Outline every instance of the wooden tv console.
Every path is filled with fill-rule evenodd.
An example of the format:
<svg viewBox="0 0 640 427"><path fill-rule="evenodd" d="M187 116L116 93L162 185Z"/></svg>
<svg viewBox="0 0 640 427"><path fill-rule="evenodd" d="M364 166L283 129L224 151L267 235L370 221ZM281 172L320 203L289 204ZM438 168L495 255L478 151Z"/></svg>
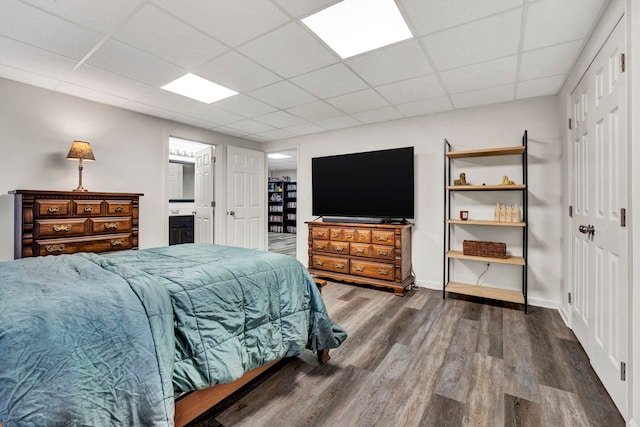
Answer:
<svg viewBox="0 0 640 427"><path fill-rule="evenodd" d="M357 284L363 284L392 289L397 295L401 295L413 285L415 279L412 273L411 248L411 224L380 224L325 222L307 222L309 230L308 269L310 273L319 277Z"/></svg>

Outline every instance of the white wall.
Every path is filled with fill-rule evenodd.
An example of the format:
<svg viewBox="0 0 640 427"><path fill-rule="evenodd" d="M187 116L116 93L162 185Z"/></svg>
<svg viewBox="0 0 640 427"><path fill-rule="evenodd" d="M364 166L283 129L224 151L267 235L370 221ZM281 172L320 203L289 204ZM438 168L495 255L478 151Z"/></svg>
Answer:
<svg viewBox="0 0 640 427"><path fill-rule="evenodd" d="M140 202L140 232L139 243L141 248L166 245L167 233L168 200L165 195L165 171L168 166L168 139L170 135L221 146L232 145L261 150L261 144L89 101L0 78L0 260L13 260L13 197L8 191L18 189L47 190L72 190L78 183L78 162L65 160L72 140L83 140L91 142L96 161L84 163L83 185L91 191L145 193ZM224 212L224 195L218 194L218 200ZM227 149L222 149L217 152L223 155ZM225 161L217 163L223 169ZM220 182L220 188L224 188L224 182Z"/></svg>
<svg viewBox="0 0 640 427"><path fill-rule="evenodd" d="M307 265L307 228L303 222L313 220L311 213L311 158L321 156L407 146L415 146L415 226L413 232L413 265L419 285L441 289L443 258L443 139L447 138L455 150L497 146L520 145L525 128L529 133L529 291L530 303L558 307L562 285L562 257L561 222L562 190L561 181L562 155L559 126L560 115L556 97L542 97L513 102L382 123L290 139L266 144L265 151L297 148L299 157L298 182L298 258ZM483 279L483 283L490 283L516 289L520 286L519 269L507 270L494 265ZM504 174L501 167L493 168L494 177L476 175L478 179L498 183ZM477 265L466 272L474 283L483 266ZM504 277L511 279L512 274L516 279L503 284ZM489 212L492 217L495 200ZM509 175L518 176L510 169Z"/></svg>

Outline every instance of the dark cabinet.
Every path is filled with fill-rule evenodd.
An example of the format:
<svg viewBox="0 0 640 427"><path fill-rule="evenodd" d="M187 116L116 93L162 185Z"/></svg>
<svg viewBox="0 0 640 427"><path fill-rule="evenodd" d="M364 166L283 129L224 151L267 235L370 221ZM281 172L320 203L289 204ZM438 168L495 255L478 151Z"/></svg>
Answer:
<svg viewBox="0 0 640 427"><path fill-rule="evenodd" d="M169 216L169 245L173 245L187 243L194 243L194 216L192 215Z"/></svg>

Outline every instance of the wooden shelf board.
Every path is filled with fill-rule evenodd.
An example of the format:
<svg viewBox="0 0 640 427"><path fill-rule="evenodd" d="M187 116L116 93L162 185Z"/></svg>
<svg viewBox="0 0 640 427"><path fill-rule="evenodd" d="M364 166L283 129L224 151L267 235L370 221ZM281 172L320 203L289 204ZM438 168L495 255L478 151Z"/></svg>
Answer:
<svg viewBox="0 0 640 427"><path fill-rule="evenodd" d="M447 222L451 224L470 225L481 225L494 226L517 227L525 227L527 223L523 222L517 222L513 223L509 222L502 222L486 220L466 220L452 219L448 219Z"/></svg>
<svg viewBox="0 0 640 427"><path fill-rule="evenodd" d="M455 185L451 185L447 186L447 190L458 191L502 191L523 190L527 187L522 184L516 184L514 185Z"/></svg>
<svg viewBox="0 0 640 427"><path fill-rule="evenodd" d="M471 150L457 151L452 151L447 153L447 157L451 159L458 158L487 157L491 156L512 155L516 155L523 154L525 150L525 146L512 146L510 147L502 147L482 149Z"/></svg>
<svg viewBox="0 0 640 427"><path fill-rule="evenodd" d="M449 282L444 290L450 292L472 296L510 302L524 304L524 297L521 291L508 290L486 286L466 284L455 282Z"/></svg>
<svg viewBox="0 0 640 427"><path fill-rule="evenodd" d="M462 251L451 250L447 252L446 256L450 258L477 261L498 263L524 266L525 262L523 257L511 256L504 258L487 257L477 256L464 255Z"/></svg>

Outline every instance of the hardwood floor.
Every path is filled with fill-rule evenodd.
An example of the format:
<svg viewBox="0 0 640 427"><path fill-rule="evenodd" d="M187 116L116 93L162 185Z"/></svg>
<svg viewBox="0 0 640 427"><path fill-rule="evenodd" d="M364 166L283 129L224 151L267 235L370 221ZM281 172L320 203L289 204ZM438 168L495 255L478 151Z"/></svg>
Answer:
<svg viewBox="0 0 640 427"><path fill-rule="evenodd" d="M296 258L296 234L284 233L280 233L268 232L268 251L273 252L284 254Z"/></svg>
<svg viewBox="0 0 640 427"><path fill-rule="evenodd" d="M192 427L237 426L515 426L624 426L624 421L591 368L583 349L555 311L532 306L526 314L519 310L450 298L443 300L441 292L423 289L412 290L403 299L381 290L331 283L322 290L331 317L349 332L349 337L340 348L331 351L332 360L320 367L311 351L286 361L238 395L232 397L193 423Z"/></svg>

